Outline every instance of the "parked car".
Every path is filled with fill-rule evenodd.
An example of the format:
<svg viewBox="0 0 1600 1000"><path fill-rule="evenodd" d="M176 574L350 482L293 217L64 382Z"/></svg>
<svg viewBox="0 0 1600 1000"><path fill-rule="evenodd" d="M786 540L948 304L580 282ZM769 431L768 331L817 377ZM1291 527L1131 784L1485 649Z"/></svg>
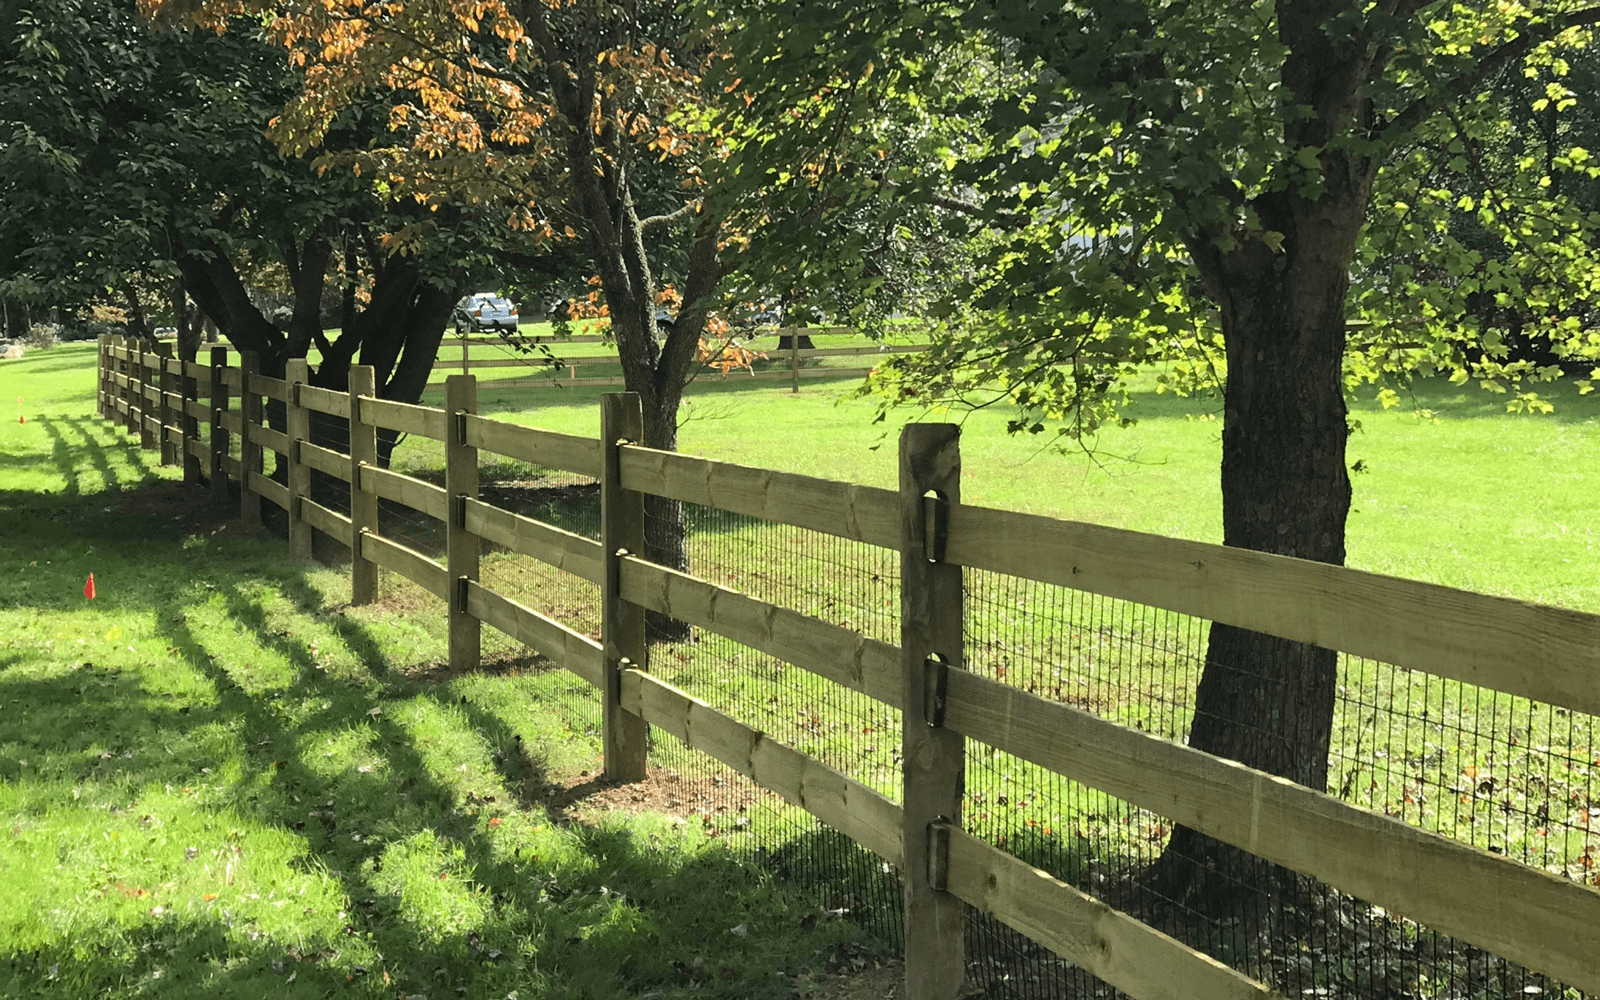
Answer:
<svg viewBox="0 0 1600 1000"><path fill-rule="evenodd" d="M457 305L453 316L456 332L495 330L517 331L519 323L518 309L509 300L491 293L476 293L463 299Z"/></svg>

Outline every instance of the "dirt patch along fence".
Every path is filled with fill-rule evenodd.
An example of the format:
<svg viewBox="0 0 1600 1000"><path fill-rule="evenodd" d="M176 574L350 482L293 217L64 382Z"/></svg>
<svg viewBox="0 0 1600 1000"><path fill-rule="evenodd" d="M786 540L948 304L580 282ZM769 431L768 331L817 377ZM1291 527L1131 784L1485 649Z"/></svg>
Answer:
<svg viewBox="0 0 1600 1000"><path fill-rule="evenodd" d="M99 408L215 490L237 481L246 518L264 501L286 511L292 555L309 559L315 530L351 549L353 602L372 601L379 569L410 579L446 605L453 668L474 667L484 624L530 647L585 681L602 707L607 777L630 781L643 773L648 740L663 732L800 807L902 871L908 997L945 1000L961 991L971 906L1134 997L1269 997L1285 986L1240 945L1188 937L1136 902L1100 890L1092 872L1068 874L1019 838L987 834L965 788L976 757L1002 757L1020 769L1069 781L1105 801L1126 803L1160 832L1178 823L1316 880L1415 940L1418 927L1449 935L1480 969L1461 990L1383 981L1364 991L1295 980L1303 996L1600 995L1600 888L1584 883L1600 813L1592 783L1566 783L1541 806L1542 831L1568 837L1572 865L1532 864L1192 749L1151 725L1107 718L1090 699L1039 676L1011 677L974 654L975 618L1028 611L983 595L993 579L1014 580L1308 642L1506 699L1527 719L1541 705L1572 725L1600 714L1600 617L1327 565L960 503L959 434L948 425L913 425L902 435L901 488L889 490L722 463L632 445L638 402L626 394L606 398L601 440L523 428L476 415L474 378L452 376L442 409L373 399L369 374L357 368L345 394L310 387L302 361L282 381L223 364L187 365L109 340L102 344ZM898 555L898 625L887 631L756 596L760 566L742 588L643 560L645 496L815 533ZM688 648L646 641L645 615L654 611L876 703L899 732L893 783L847 774L819 740L767 736L779 727L741 717L669 680ZM598 540L483 501L478 456L490 453L599 480L603 505ZM485 583L479 564L486 545L524 554L600 588L599 640ZM438 440L447 449L443 486L376 467L373 443L379 427ZM385 536L376 524L378 499L422 510L445 525L442 560ZM313 413L349 424L349 454L313 445L304 434ZM348 484L348 514L312 500L312 471ZM261 424L263 398L285 406L285 432ZM262 473L263 450L286 466L282 483ZM1591 741L1568 755L1600 769ZM1539 738L1532 720L1511 735L1510 745ZM1449 789L1466 803L1485 783L1474 786ZM823 720L805 718L798 732L821 732ZM1365 960L1356 949L1329 962Z"/></svg>

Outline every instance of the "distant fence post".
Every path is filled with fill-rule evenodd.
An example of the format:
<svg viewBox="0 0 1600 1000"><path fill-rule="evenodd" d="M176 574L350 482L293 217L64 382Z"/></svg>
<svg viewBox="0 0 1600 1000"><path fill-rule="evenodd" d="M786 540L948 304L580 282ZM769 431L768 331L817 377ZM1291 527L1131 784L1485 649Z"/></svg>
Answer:
<svg viewBox="0 0 1600 1000"><path fill-rule="evenodd" d="M104 334L97 337L97 374L96 415L103 419L107 418L109 389L108 383L109 361L109 353L112 335Z"/></svg>
<svg viewBox="0 0 1600 1000"><path fill-rule="evenodd" d="M452 670L476 669L481 663L481 628L479 620L467 611L467 581L479 580L481 545L479 537L466 529L466 500L477 498L479 489L478 450L466 443L466 416L477 412L477 387L474 375L450 375L446 381L446 487L449 510L447 526L447 567L451 588L448 625L450 666Z"/></svg>
<svg viewBox="0 0 1600 1000"><path fill-rule="evenodd" d="M240 449L241 519L247 526L261 526L261 497L255 490L254 477L263 471L263 449L253 431L263 423L262 398L253 385L253 380L260 372L260 356L255 352L242 352L241 357L241 379L240 410L241 418Z"/></svg>
<svg viewBox="0 0 1600 1000"><path fill-rule="evenodd" d="M349 439L351 462L350 489L350 511L352 522L351 558L352 562L352 605L365 605L376 601L378 596L378 566L364 556L362 549L362 535L368 532L375 533L379 530L377 493L361 488L363 466L376 468L378 463L377 426L364 418L361 400L375 398L377 394L374 366L353 364L348 371L350 404Z"/></svg>
<svg viewBox="0 0 1600 1000"><path fill-rule="evenodd" d="M194 363L180 361L181 371L178 376L181 393L182 408L179 423L182 430L179 446L184 469L184 484L193 486L199 485L202 478L200 461L194 450L200 442L199 421L194 412L199 407L198 380L193 373Z"/></svg>
<svg viewBox="0 0 1600 1000"><path fill-rule="evenodd" d="M301 505L310 492L310 468L300 461L300 446L310 440L310 412L300 404L300 387L309 380L309 366L305 357L287 361L285 379L287 384L285 429L289 440L286 483L288 488L289 550L291 559L300 562L311 562L313 555L313 536L311 524L303 519Z"/></svg>
<svg viewBox="0 0 1600 1000"><path fill-rule="evenodd" d="M142 419L142 377L137 366L137 347L130 344L128 338L122 338L122 357L120 365L124 381L122 393L127 409L124 414L124 427L129 434L140 434L140 423Z"/></svg>
<svg viewBox="0 0 1600 1000"><path fill-rule="evenodd" d="M175 420L171 400L177 389L177 382L170 370L173 352L169 344L159 343L155 346L155 361L158 372L155 382L158 394L157 411L157 443L160 453L161 465L176 465L180 460L179 450L172 440L171 432L177 424Z"/></svg>
<svg viewBox="0 0 1600 1000"><path fill-rule="evenodd" d="M645 772L647 726L643 719L624 710L620 702L620 672L627 667L645 668L646 652L644 609L622 599L620 592L621 556L642 554L644 546L644 507L642 494L622 489L620 481L620 446L641 441L643 434L641 402L637 393L610 393L602 396L602 440L601 528L604 562L604 586L602 598L602 636L604 645L603 700L604 773L606 781L627 782L643 780Z"/></svg>
<svg viewBox="0 0 1600 1000"><path fill-rule="evenodd" d="M229 406L229 390L224 380L227 361L227 348L218 346L210 350L210 459L209 468L210 486L217 502L226 502L229 492L226 468L229 455L229 441L224 418Z"/></svg>
<svg viewBox="0 0 1600 1000"><path fill-rule="evenodd" d="M150 376L152 372L151 360L155 354L142 343L138 349L139 408L138 429L141 450L156 450L159 446L159 441L151 426L153 420L159 421L159 406L152 411L150 399L152 388L159 389L159 382L152 383Z"/></svg>
<svg viewBox="0 0 1600 1000"><path fill-rule="evenodd" d="M792 334L790 338L790 347L789 360L791 372L792 385L791 392L797 394L799 390L800 371L799 346L799 334Z"/></svg>
<svg viewBox="0 0 1600 1000"><path fill-rule="evenodd" d="M908 1000L953 1000L962 993L965 972L964 941L966 918L964 902L946 890L948 842L934 842L936 820L959 826L964 786L964 746L961 734L943 727L943 680L946 671L962 669L964 641L962 567L943 561L946 518L940 514L944 504L959 502L960 472L959 427L947 424L910 424L903 428L900 445L899 486L901 513L901 638L904 676L903 725L904 835L904 938Z"/></svg>

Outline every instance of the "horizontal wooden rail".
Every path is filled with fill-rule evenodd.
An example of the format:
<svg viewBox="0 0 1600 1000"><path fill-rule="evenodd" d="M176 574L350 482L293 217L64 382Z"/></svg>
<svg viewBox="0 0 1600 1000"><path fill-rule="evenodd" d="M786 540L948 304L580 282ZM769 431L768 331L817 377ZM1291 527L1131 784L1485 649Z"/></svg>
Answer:
<svg viewBox="0 0 1600 1000"><path fill-rule="evenodd" d="M944 726L1283 866L1316 877L1335 888L1594 994L1600 991L1600 890L1589 888L1230 761L1120 725L963 670L947 671Z"/></svg>
<svg viewBox="0 0 1600 1000"><path fill-rule="evenodd" d="M289 502L289 492L286 486L259 472L252 471L250 477L250 490L287 512Z"/></svg>
<svg viewBox="0 0 1600 1000"><path fill-rule="evenodd" d="M211 450L208 444L202 441L191 439L187 439L184 443L187 454L193 456L201 462L203 468L209 468L210 462Z"/></svg>
<svg viewBox="0 0 1600 1000"><path fill-rule="evenodd" d="M183 412L188 416L200 422L209 423L212 413L207 403L201 400L189 399L184 405Z"/></svg>
<svg viewBox="0 0 1600 1000"><path fill-rule="evenodd" d="M222 371L222 381L225 386L237 393L240 391L242 380L242 373L240 369L236 368L224 368Z"/></svg>
<svg viewBox="0 0 1600 1000"><path fill-rule="evenodd" d="M1281 994L1093 897L948 824L936 824L939 837L948 837L947 887L950 892L1116 988L1142 1000L1268 1000Z"/></svg>
<svg viewBox="0 0 1600 1000"><path fill-rule="evenodd" d="M194 379L202 387L202 391L209 386L209 382L211 369L209 365L196 362L183 362L181 374Z"/></svg>
<svg viewBox="0 0 1600 1000"><path fill-rule="evenodd" d="M629 445L621 450L620 461L623 488L653 494L890 548L899 546L899 501L895 491L733 464Z"/></svg>
<svg viewBox="0 0 1600 1000"><path fill-rule="evenodd" d="M349 517L328 508L304 496L300 501L300 518L314 528L350 547L352 539L352 522Z"/></svg>
<svg viewBox="0 0 1600 1000"><path fill-rule="evenodd" d="M442 565L410 548L371 532L364 532L359 536L360 548L358 555L415 583L442 600L449 600L448 573Z"/></svg>
<svg viewBox="0 0 1600 1000"><path fill-rule="evenodd" d="M302 384L299 389L299 405L308 409L348 419L350 412L349 393Z"/></svg>
<svg viewBox="0 0 1600 1000"><path fill-rule="evenodd" d="M441 441L446 439L446 415L442 409L432 408L364 396L359 398L361 411L360 420L380 427Z"/></svg>
<svg viewBox="0 0 1600 1000"><path fill-rule="evenodd" d="M257 374L250 377L250 392L281 402L288 402L289 384L282 379Z"/></svg>
<svg viewBox="0 0 1600 1000"><path fill-rule="evenodd" d="M243 425L243 415L237 410L222 411L220 422L221 426L231 434L238 435Z"/></svg>
<svg viewBox="0 0 1600 1000"><path fill-rule="evenodd" d="M719 634L897 708L901 704L903 683L899 647L869 638L844 627L796 612L634 557L624 557L621 566L621 596L628 601Z"/></svg>
<svg viewBox="0 0 1600 1000"><path fill-rule="evenodd" d="M469 414L463 416L466 445L543 467L568 471L598 479L601 472L601 448L598 439L529 428ZM486 384L480 387L480 392L487 388Z"/></svg>
<svg viewBox="0 0 1600 1000"><path fill-rule="evenodd" d="M467 531L511 551L530 556L585 580L598 584L602 582L603 574L601 544L597 541L502 509L472 498L463 500L465 507L465 527Z"/></svg>
<svg viewBox="0 0 1600 1000"><path fill-rule="evenodd" d="M800 807L896 866L902 862L902 809L886 796L710 707L704 702L640 670L622 670L620 698L622 707L684 741L690 747L704 752Z"/></svg>
<svg viewBox="0 0 1600 1000"><path fill-rule="evenodd" d="M291 447L291 440L286 433L261 425L250 425L249 436L251 441L285 456Z"/></svg>
<svg viewBox="0 0 1600 1000"><path fill-rule="evenodd" d="M359 489L369 492L445 521L449 514L447 493L443 488L388 470L365 465L361 467Z"/></svg>
<svg viewBox="0 0 1600 1000"><path fill-rule="evenodd" d="M1600 647L1600 615L1550 607L1293 558L1088 524L957 504L949 507L947 561L1029 578L1305 642L1518 695L1591 714L1600 714L1600 683L1596 683L1595 656Z"/></svg>
<svg viewBox="0 0 1600 1000"><path fill-rule="evenodd" d="M476 581L464 581L466 589L466 606L469 614L529 647L597 688L602 686L603 670L603 649L600 643L569 628L558 622L484 587Z"/></svg>
<svg viewBox="0 0 1600 1000"><path fill-rule="evenodd" d="M300 445L299 460L305 465L343 482L348 482L350 477L351 461L349 456L330 449L302 441Z"/></svg>
<svg viewBox="0 0 1600 1000"><path fill-rule="evenodd" d="M552 373L539 378L517 378L488 380L480 383L482 391L501 389L606 387L625 387L623 376L567 377ZM787 369L772 369L755 372L736 370L724 376L707 368L697 374L697 379L715 379L719 381L760 381L789 380L797 374ZM811 368L798 371L799 379L838 378L863 378L872 372L870 368ZM434 382L427 385L426 389L435 390L443 388L444 382Z"/></svg>
<svg viewBox="0 0 1600 1000"><path fill-rule="evenodd" d="M848 356L885 355L904 353L916 353L928 350L932 344L914 344L910 345L875 345L851 347L803 349L793 352L775 348L769 358L774 361L797 357L801 360L824 357Z"/></svg>
<svg viewBox="0 0 1600 1000"><path fill-rule="evenodd" d="M231 480L237 481L240 475L240 459L230 455L226 455L221 458L221 468L224 476Z"/></svg>

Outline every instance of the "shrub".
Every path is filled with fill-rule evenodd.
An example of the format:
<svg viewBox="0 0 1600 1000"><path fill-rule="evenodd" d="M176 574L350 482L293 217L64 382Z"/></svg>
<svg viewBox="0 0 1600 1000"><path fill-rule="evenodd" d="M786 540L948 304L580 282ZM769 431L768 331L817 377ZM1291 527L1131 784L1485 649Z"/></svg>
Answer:
<svg viewBox="0 0 1600 1000"><path fill-rule="evenodd" d="M45 349L56 346L61 341L61 329L58 324L50 323L33 324L21 338L22 343L26 346L33 349Z"/></svg>

